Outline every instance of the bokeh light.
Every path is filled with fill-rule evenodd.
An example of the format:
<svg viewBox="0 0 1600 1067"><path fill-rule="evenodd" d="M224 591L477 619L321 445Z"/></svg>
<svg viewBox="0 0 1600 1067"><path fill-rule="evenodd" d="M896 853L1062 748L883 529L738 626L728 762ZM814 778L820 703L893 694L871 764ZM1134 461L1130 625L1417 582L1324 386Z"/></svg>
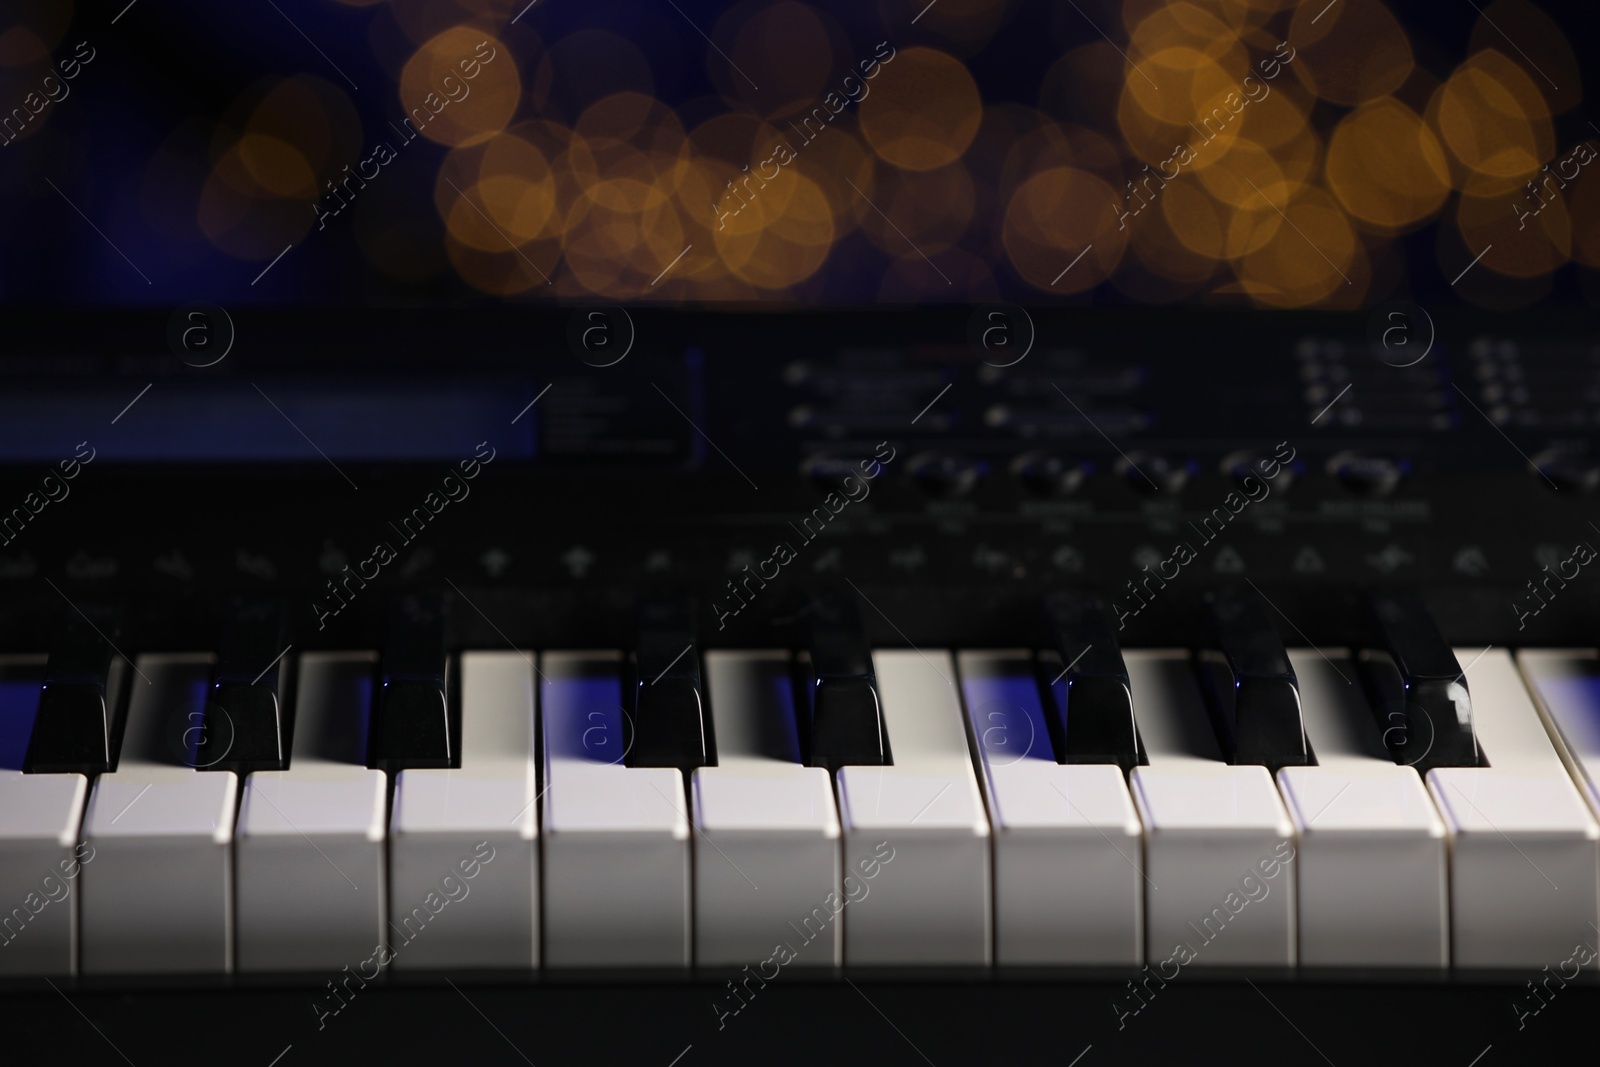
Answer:
<svg viewBox="0 0 1600 1067"><path fill-rule="evenodd" d="M1284 39L1292 43L1293 59L1288 65L1301 82L1321 98L1335 104L1353 106L1394 92L1403 84L1413 68L1414 59L1408 37L1395 15L1379 0L1342 0L1324 10L1311 3L1298 5Z"/></svg>
<svg viewBox="0 0 1600 1067"><path fill-rule="evenodd" d="M1069 167L1056 167L1030 177L1012 196L1004 218L1003 239L1010 262L1029 284L1058 293L1072 293L1089 289L1107 277L1120 260L1127 243L1126 226L1119 226L1116 203L1120 202L1109 185L1088 172Z"/></svg>
<svg viewBox="0 0 1600 1067"><path fill-rule="evenodd" d="M1329 142L1326 170L1330 187L1348 213L1378 231L1396 232L1433 215L1442 206L1450 191L1450 173L1439 141L1416 113L1391 97L1383 97L1361 106L1342 119Z"/></svg>
<svg viewBox="0 0 1600 1067"><path fill-rule="evenodd" d="M321 229L359 194L365 183L357 172L363 153L361 125L355 108L343 90L321 77L304 74L285 79L268 79L245 91L211 135L207 171L193 212L199 230L213 246L240 260L269 260L303 238L315 223ZM152 175L163 174L183 180L197 161L176 151L186 137L170 138L149 165L143 199L147 213L163 220L163 229L177 236L184 228L173 223L168 196L150 189Z"/></svg>
<svg viewBox="0 0 1600 1067"><path fill-rule="evenodd" d="M413 130L440 144L460 146L484 140L506 127L519 104L522 88L515 57L505 43L486 33L465 26L451 28L428 40L404 67L400 82L400 101Z"/></svg>
<svg viewBox="0 0 1600 1067"><path fill-rule="evenodd" d="M351 226L361 256L396 285L424 285L452 275L479 293L536 300L757 301L989 299L1020 288L1042 299L1082 300L1096 290L1139 302L1214 301L1276 307L1346 307L1404 289L1419 258L1452 276L1487 247L1464 299L1504 307L1549 291L1551 275L1569 262L1600 269L1600 179L1547 180L1581 131L1581 67L1563 30L1528 0L1495 0L1470 18L1470 45L1452 60L1410 35L1383 0L1116 0L1102 9L1054 14L1035 92L985 100L991 50L1019 13L1010 0L944 0L918 15L883 0L845 18L796 0L734 2L689 30L670 9L632 24L581 28L528 14L525 0L335 0L346 8L374 8L365 34L378 65L397 79L387 122L361 121L346 85L305 74L260 82L215 116L176 125L144 165L138 199L149 225L173 240L263 262L327 225ZM0 28L0 86L38 76L64 31L67 5L25 0L15 25ZM395 146L404 176L345 183L382 143ZM667 62L634 30L671 25L684 35L687 61ZM432 211L407 215L420 181L431 181Z"/></svg>
<svg viewBox="0 0 1600 1067"><path fill-rule="evenodd" d="M871 84L871 92L860 101L860 125L864 137L881 159L893 166L916 171L931 170L951 164L964 153L976 134L982 114L982 103L976 83L959 59L932 48L914 47L897 51Z"/></svg>
<svg viewBox="0 0 1600 1067"><path fill-rule="evenodd" d="M1466 172L1457 184L1479 196L1508 193L1541 166L1554 151L1554 139L1546 106L1536 86L1521 69L1496 50L1484 50L1467 59L1437 90L1429 107L1429 118L1452 157Z"/></svg>
<svg viewBox="0 0 1600 1067"><path fill-rule="evenodd" d="M1481 16L1475 24L1467 48L1468 56L1487 49L1506 49L1508 40L1518 42L1506 57L1520 66L1537 85L1553 113L1561 113L1578 106L1582 100L1582 77L1578 62L1566 35L1547 13L1527 0L1498 0L1482 6ZM1530 56L1538 56L1537 65L1531 60Z"/></svg>
<svg viewBox="0 0 1600 1067"><path fill-rule="evenodd" d="M1267 306L1303 306L1321 301L1356 306L1364 292L1365 264L1364 255L1353 227L1331 196L1317 189L1306 189L1286 207L1280 205L1287 224L1273 229L1271 237L1234 261L1235 271L1244 290Z"/></svg>

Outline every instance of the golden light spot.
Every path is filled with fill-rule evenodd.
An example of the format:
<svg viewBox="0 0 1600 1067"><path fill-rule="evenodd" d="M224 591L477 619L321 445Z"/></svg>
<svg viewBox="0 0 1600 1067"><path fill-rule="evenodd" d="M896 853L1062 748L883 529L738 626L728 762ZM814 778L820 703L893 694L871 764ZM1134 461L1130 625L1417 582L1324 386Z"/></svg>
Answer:
<svg viewBox="0 0 1600 1067"><path fill-rule="evenodd" d="M1140 20L1130 33L1129 56L1143 69L1139 57L1148 57L1151 63L1162 63L1155 57L1163 51L1197 50L1203 57L1226 67L1240 75L1243 54L1231 29L1213 14L1190 2L1178 2L1162 6ZM1160 78L1156 78L1157 84L1164 84Z"/></svg>
<svg viewBox="0 0 1600 1067"><path fill-rule="evenodd" d="M971 175L959 162L935 171L919 172L888 171L876 200L893 223L892 227L879 213L870 210L861 217L861 228L872 242L893 256L932 254L955 244L963 236L974 214L976 195ZM915 242L916 249L911 248L909 242Z"/></svg>
<svg viewBox="0 0 1600 1067"><path fill-rule="evenodd" d="M1331 196L1315 188L1305 188L1289 205L1278 205L1289 220L1270 239L1234 263L1240 282L1248 285L1256 301L1271 306L1305 306L1337 299L1342 303L1358 300L1365 287L1356 285L1353 274L1366 270L1357 235Z"/></svg>
<svg viewBox="0 0 1600 1067"><path fill-rule="evenodd" d="M482 141L505 128L520 103L521 82L515 57L507 45L490 34L467 26L456 26L428 40L405 65L400 77L399 96L406 115L417 132L438 143L455 146L469 145Z"/></svg>
<svg viewBox="0 0 1600 1067"><path fill-rule="evenodd" d="M481 291L499 296L511 296L537 289L543 294L548 290L546 280L537 273L529 263L533 258L532 252L524 252L529 261L511 251L491 252L478 249L460 241L453 230L446 234L445 249L451 264L465 283Z"/></svg>
<svg viewBox="0 0 1600 1067"><path fill-rule="evenodd" d="M1349 107L1395 92L1406 80L1415 65L1410 43L1397 17L1379 0L1343 0L1319 14L1318 5L1303 3L1296 7L1285 38L1294 49L1292 61L1288 65L1302 83L1323 99Z"/></svg>
<svg viewBox="0 0 1600 1067"><path fill-rule="evenodd" d="M1572 251L1571 222L1565 201L1552 184L1540 209L1536 200L1525 196L1459 197L1454 219L1466 248L1482 250L1493 244L1479 262L1478 267L1516 278L1530 278L1549 273L1566 262Z"/></svg>
<svg viewBox="0 0 1600 1067"><path fill-rule="evenodd" d="M793 146L798 138L787 124L781 129L756 116L738 113L723 113L708 119L687 134L690 147L695 156L718 159L732 164L737 168L756 163L769 156L775 143L784 142Z"/></svg>
<svg viewBox="0 0 1600 1067"><path fill-rule="evenodd" d="M1265 148L1275 149L1304 134L1308 128L1305 109L1313 102L1305 99L1305 91L1285 78L1268 84L1264 94L1252 84L1248 88L1253 97L1241 116L1240 136Z"/></svg>
<svg viewBox="0 0 1600 1067"><path fill-rule="evenodd" d="M722 219L722 227L726 226L727 220L740 206L740 202L731 196L726 185L738 172L729 164L718 160L690 157L679 177L674 193L674 200L681 218L698 233L704 231L706 240L709 241L709 231L718 227L718 218ZM721 260L713 258L710 270L720 269Z"/></svg>
<svg viewBox="0 0 1600 1067"><path fill-rule="evenodd" d="M1221 165L1200 173L1207 179L1201 183L1228 197L1221 206L1227 211L1225 255L1233 261L1259 250L1276 237L1284 223L1284 217L1278 210L1305 193L1321 159L1321 144L1308 126L1296 137L1263 158L1263 150L1241 138L1236 144L1238 165L1225 156ZM1255 183L1255 188L1243 180L1245 176ZM1274 181L1274 171L1282 177Z"/></svg>
<svg viewBox="0 0 1600 1067"><path fill-rule="evenodd" d="M674 125L677 117L647 94L628 91L612 94L597 101L583 111L574 127L575 131L586 139L601 138L631 143L642 134L667 121L669 114Z"/></svg>
<svg viewBox="0 0 1600 1067"><path fill-rule="evenodd" d="M875 197L875 158L865 145L844 128L835 128L824 135L798 146L789 162L781 167L780 174L799 173L815 183L829 202L839 237L855 228L859 220L876 214L861 196ZM798 137L784 143L792 146Z"/></svg>
<svg viewBox="0 0 1600 1067"><path fill-rule="evenodd" d="M716 215L719 229L725 227L728 213L745 216L747 226L750 219L771 219L782 213L795 190L795 185L788 180L791 175L782 171L768 179L772 173L769 167L764 174L759 166L753 170L748 167L732 170L730 164L724 172L728 175L715 198ZM750 207L758 201L764 206L758 211L750 214Z"/></svg>
<svg viewBox="0 0 1600 1067"><path fill-rule="evenodd" d="M630 91L612 94L586 108L575 125L575 133L593 146L597 156L597 165L604 169L608 166L603 145L616 144L645 153L662 172L672 169L672 162L687 154L687 140L677 115L669 108L649 95Z"/></svg>
<svg viewBox="0 0 1600 1067"><path fill-rule="evenodd" d="M450 236L469 248L499 253L509 251L515 241L508 242L502 228L498 229L485 207L483 191L480 183L463 187L460 194L452 193L452 199L444 220ZM507 212L503 198L499 210Z"/></svg>
<svg viewBox="0 0 1600 1067"><path fill-rule="evenodd" d="M1553 154L1553 137L1542 97L1525 73L1496 50L1477 53L1458 68L1436 92L1430 104L1429 115L1446 147L1460 164L1491 180L1519 179L1537 170Z"/></svg>
<svg viewBox="0 0 1600 1067"><path fill-rule="evenodd" d="M1237 140L1216 158L1216 165L1197 169L1196 176L1205 189L1218 200L1234 208L1264 197L1274 203L1287 202L1300 185L1286 178L1274 155L1261 147L1241 138Z"/></svg>
<svg viewBox="0 0 1600 1067"><path fill-rule="evenodd" d="M1227 258L1236 261L1263 248L1276 237L1284 226L1284 217L1264 198L1257 198L1235 208L1229 214L1224 244L1224 252Z"/></svg>
<svg viewBox="0 0 1600 1067"><path fill-rule="evenodd" d="M1125 182L1124 171L1130 169L1123 150L1096 131L1076 124L1059 124L1041 114L1013 105L1000 105L986 110L985 125L975 143L986 151L984 155L972 155L973 162L1001 157L1000 188L1008 195L1032 174L1055 167L1069 166L1088 171L1115 187Z"/></svg>
<svg viewBox="0 0 1600 1067"><path fill-rule="evenodd" d="M1218 271L1221 237L1218 210L1201 192L1185 186L1185 195L1196 198L1196 204L1182 203L1170 210L1152 211L1141 215L1139 225L1129 228L1131 257L1125 257L1112 279L1119 289L1143 301L1162 302L1179 299L1197 292ZM1172 224L1173 219L1182 219L1188 229L1187 238L1180 236ZM1197 251L1190 243L1205 246L1206 251Z"/></svg>
<svg viewBox="0 0 1600 1067"><path fill-rule="evenodd" d="M232 150L243 170L259 189L272 196L314 199L316 192L315 179L309 163L296 147L274 137L252 133L244 136Z"/></svg>
<svg viewBox="0 0 1600 1067"><path fill-rule="evenodd" d="M1142 161L1156 163L1171 157L1187 142L1197 139L1198 135L1195 129L1186 125L1176 125L1162 121L1151 115L1139 105L1130 87L1125 87L1118 103L1117 122L1123 140L1133 154Z"/></svg>
<svg viewBox="0 0 1600 1067"><path fill-rule="evenodd" d="M1160 193L1161 213L1171 232L1180 244L1192 253L1213 261L1225 257L1225 228L1228 218L1195 182L1175 181ZM1136 249L1138 244L1138 233L1142 226L1135 226Z"/></svg>
<svg viewBox="0 0 1600 1067"><path fill-rule="evenodd" d="M540 264L552 262L560 227L561 201L556 173L534 140L549 146L559 145L559 138L544 124L524 123L483 143L450 152L441 163L434 190L435 203L450 235L464 247L497 254L515 247Z"/></svg>
<svg viewBox="0 0 1600 1067"><path fill-rule="evenodd" d="M1001 238L1011 263L1030 284L1058 293L1080 292L1096 285L1116 267L1127 245L1127 230L1118 226L1121 199L1103 180L1073 167L1055 167L1032 176L1017 189L1006 207Z"/></svg>
<svg viewBox="0 0 1600 1067"><path fill-rule="evenodd" d="M640 214L663 203L670 198L670 191L649 180L650 174L647 161L641 155L631 175L604 179L589 187L585 193L587 199L616 211L631 214Z"/></svg>
<svg viewBox="0 0 1600 1067"><path fill-rule="evenodd" d="M641 94L623 93L608 97L587 109L580 118L575 135L587 149L580 156L570 157L575 167L583 170L582 184L591 195L608 181L623 179L649 187L651 204L672 194L683 177L683 169L692 151L676 116L657 101ZM618 202L612 205L625 210L642 210L644 206Z"/></svg>
<svg viewBox="0 0 1600 1067"><path fill-rule="evenodd" d="M1326 172L1329 187L1348 213L1382 231L1395 232L1433 215L1443 204L1450 190L1448 166L1440 143L1415 112L1390 96L1369 102L1347 115L1336 128L1329 143Z"/></svg>
<svg viewBox="0 0 1600 1067"><path fill-rule="evenodd" d="M531 181L548 181L550 174L550 168L544 153L531 141L513 132L507 132L496 136L482 143L481 149L477 154L478 174L484 178L503 175L522 177Z"/></svg>
<svg viewBox="0 0 1600 1067"><path fill-rule="evenodd" d="M481 143L477 145L454 150L446 154L440 164L434 185L434 203L440 220L448 220L463 189L470 189L482 179L481 165L488 143Z"/></svg>
<svg viewBox="0 0 1600 1067"><path fill-rule="evenodd" d="M293 145L306 159L315 172L330 175L370 154L370 148L363 145L360 117L345 92L325 79L309 75L298 75L283 80L270 88L251 111L244 124L247 132L265 135Z"/></svg>
<svg viewBox="0 0 1600 1067"><path fill-rule="evenodd" d="M728 269L738 277L762 289L780 289L795 285L812 275L822 265L832 245L835 230L828 201L816 184L797 174L783 185L785 197L756 196L738 215L728 220L725 228L713 231L716 250Z"/></svg>
<svg viewBox="0 0 1600 1067"><path fill-rule="evenodd" d="M640 212L615 209L594 199L576 204L568 218L563 241L565 267L591 292L618 297L635 297L645 294L654 278L689 244L674 206L664 198ZM643 200L642 193L624 197L631 201ZM695 264L688 264L685 274L693 271ZM686 269L681 261L674 270Z"/></svg>
<svg viewBox="0 0 1600 1067"><path fill-rule="evenodd" d="M859 125L865 139L883 161L906 170L932 170L952 163L964 153L977 133L982 113L982 101L975 81L962 63L946 53L922 46L900 50L880 71L871 92L860 104Z"/></svg>
<svg viewBox="0 0 1600 1067"><path fill-rule="evenodd" d="M1238 91L1240 84L1239 72L1229 70L1214 57L1189 45L1167 47L1150 55L1142 68L1149 74L1149 81L1136 71L1129 74L1125 83L1135 102L1145 113L1170 125L1184 126L1196 120L1197 112L1203 113L1229 93Z"/></svg>
<svg viewBox="0 0 1600 1067"><path fill-rule="evenodd" d="M477 187L481 207L499 229L515 242L519 243L553 235L548 230L555 211L555 184L546 177L544 181L531 181L521 175L501 174L484 178Z"/></svg>
<svg viewBox="0 0 1600 1067"><path fill-rule="evenodd" d="M1287 144L1269 152L1240 137L1217 166L1199 172L1201 182L1219 201L1227 215L1224 255L1233 260L1258 250L1275 237L1285 220L1278 210L1305 192L1321 161L1321 145L1309 126Z"/></svg>
<svg viewBox="0 0 1600 1067"><path fill-rule="evenodd" d="M1499 0L1482 6L1481 17L1476 21L1466 52L1470 55L1486 49L1503 48L1508 38L1515 41L1527 57L1537 57L1537 64L1514 51L1506 57L1521 66L1550 106L1551 113L1558 114L1581 104L1583 76L1566 33L1537 6L1524 0Z"/></svg>
<svg viewBox="0 0 1600 1067"><path fill-rule="evenodd" d="M559 182L569 183L574 186L573 199L580 197L601 178L601 169L592 146L574 132L565 145L561 147L551 159L551 167Z"/></svg>
<svg viewBox="0 0 1600 1067"><path fill-rule="evenodd" d="M1118 121L1127 142L1140 158L1153 164L1171 157L1179 145L1189 144L1196 154L1192 167L1208 167L1241 133L1242 116L1250 106L1242 92L1242 82L1221 64L1197 50L1186 46L1166 49L1152 56L1148 65L1154 84L1132 71L1128 76L1118 110Z"/></svg>

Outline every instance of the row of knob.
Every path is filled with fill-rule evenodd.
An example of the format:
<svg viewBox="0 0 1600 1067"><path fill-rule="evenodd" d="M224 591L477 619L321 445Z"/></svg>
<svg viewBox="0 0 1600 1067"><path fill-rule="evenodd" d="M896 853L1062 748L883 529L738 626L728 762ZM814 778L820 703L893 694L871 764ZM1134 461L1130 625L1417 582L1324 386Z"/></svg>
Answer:
<svg viewBox="0 0 1600 1067"><path fill-rule="evenodd" d="M1046 499L1068 497L1079 491L1097 468L1093 461L1063 452L1036 449L1019 456L1008 465L1012 477L1031 495ZM934 499L957 499L972 493L992 472L989 462L949 451L930 451L911 456L907 462L908 477L924 494ZM1177 493L1202 469L1199 461L1137 450L1121 457L1112 467L1116 478L1140 494ZM1326 471L1353 495L1380 496L1393 492L1410 469L1408 460L1347 450L1329 458ZM1283 464L1269 456L1243 451L1226 456L1220 466L1221 473L1243 488L1250 489L1265 469L1272 469L1273 488L1280 491L1289 487L1302 465L1292 461ZM802 466L802 473L822 491L836 491L842 478L854 474L859 462L842 456L826 455L809 458Z"/></svg>
<svg viewBox="0 0 1600 1067"><path fill-rule="evenodd" d="M1097 469L1093 461L1062 452L1035 450L1017 457L1009 466L1012 476L1031 495L1046 499L1067 497L1077 492ZM922 492L934 499L956 499L970 494L991 472L988 462L951 452L931 451L912 456L907 465L909 476ZM1342 451L1329 458L1324 470L1347 491L1358 496L1376 497L1391 494L1412 469L1408 459L1357 451ZM1202 467L1198 461L1141 451L1127 453L1113 465L1113 474L1130 488L1142 494L1177 493ZM1529 469L1533 476L1561 491L1593 492L1600 484L1600 459L1552 448L1533 457ZM801 471L823 491L835 490L842 476L853 473L854 463L835 456L818 456L805 461ZM1264 457L1241 450L1222 459L1219 472L1246 489L1245 479L1260 472ZM1301 465L1285 465L1272 484L1279 492L1289 487Z"/></svg>

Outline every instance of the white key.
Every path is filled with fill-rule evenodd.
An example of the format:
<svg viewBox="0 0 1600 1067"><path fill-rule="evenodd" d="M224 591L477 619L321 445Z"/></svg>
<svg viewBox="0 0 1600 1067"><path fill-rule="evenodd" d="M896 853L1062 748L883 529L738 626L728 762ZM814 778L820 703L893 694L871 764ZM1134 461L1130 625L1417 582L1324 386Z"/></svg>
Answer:
<svg viewBox="0 0 1600 1067"><path fill-rule="evenodd" d="M88 844L78 849L80 828L89 782L83 774L23 774L22 769L38 705L46 657L0 656L0 975L73 974L77 971L78 894L76 889L81 860L93 858Z"/></svg>
<svg viewBox="0 0 1600 1067"><path fill-rule="evenodd" d="M1305 966L1377 966L1442 967L1448 964L1449 932L1446 829L1419 775L1411 767L1396 765L1387 754L1352 660L1346 655L1292 649L1288 654L1299 681L1302 711L1317 766L1281 768L1277 778L1297 833L1299 963Z"/></svg>
<svg viewBox="0 0 1600 1067"><path fill-rule="evenodd" d="M376 951L380 940L400 955L427 923L404 916L398 926L386 928L384 844L387 782L384 773L364 766L367 720L377 657L372 652L318 653L300 656L292 752L288 771L255 771L247 777L238 830L238 920L239 968L242 972L349 969L362 978L372 979L385 959Z"/></svg>
<svg viewBox="0 0 1600 1067"><path fill-rule="evenodd" d="M795 953L794 965L837 966L842 960L841 924L829 921L823 935L805 943L794 925L822 905L831 917L832 907L860 878L840 887L840 828L829 771L801 765L789 657L785 652L711 651L705 655L707 694L714 718L719 765L694 772L695 958L698 965L759 965L783 942Z"/></svg>
<svg viewBox="0 0 1600 1067"><path fill-rule="evenodd" d="M1600 818L1600 655L1589 649L1541 649L1518 652L1517 661L1530 686L1536 704L1557 752L1596 818Z"/></svg>
<svg viewBox="0 0 1600 1067"><path fill-rule="evenodd" d="M1452 961L1458 967L1538 967L1563 961L1580 940L1593 945L1600 885L1600 828L1567 774L1509 653L1458 647L1456 657L1466 668L1480 748L1490 765L1485 768L1436 768L1427 774L1428 785L1444 817L1451 841Z"/></svg>
<svg viewBox="0 0 1600 1067"><path fill-rule="evenodd" d="M687 966L690 959L690 830L682 772L672 768L628 768L625 763L620 655L608 652L558 652L541 656L541 720L545 738L544 857L544 957L548 967Z"/></svg>
<svg viewBox="0 0 1600 1067"><path fill-rule="evenodd" d="M461 769L406 769L397 775L390 845L391 907L397 917L438 910L438 922L393 959L397 970L434 967L529 968L538 966L538 916L537 766L535 758L535 670L531 652L469 652L461 655Z"/></svg>
<svg viewBox="0 0 1600 1067"><path fill-rule="evenodd" d="M196 770L185 764L177 746L194 712L202 712L214 658L208 654L166 654L138 656L117 770L98 777L93 786L84 821L84 836L95 857L81 872L82 973L219 973L233 970L234 917L232 883L237 777L233 772Z"/></svg>
<svg viewBox="0 0 1600 1067"><path fill-rule="evenodd" d="M1137 965L1143 958L1144 887L1141 825L1120 769L1114 765L1061 765L1055 761L1029 654L1021 652L962 652L957 658L972 742L982 762L980 778L994 831L995 957L997 964Z"/></svg>
<svg viewBox="0 0 1600 1067"><path fill-rule="evenodd" d="M849 766L836 772L844 836L844 874L857 878L863 893L844 913L846 962L852 965L917 964L986 965L992 961L989 829L970 754L952 659L948 652L874 651L873 660L893 761L893 766Z"/></svg>
<svg viewBox="0 0 1600 1067"><path fill-rule="evenodd" d="M1146 833L1146 946L1151 963L1293 965L1296 961L1294 830L1267 769L1260 766L1232 766L1223 762L1188 655L1181 651L1140 650L1125 652L1137 723L1150 763L1132 770L1129 783Z"/></svg>

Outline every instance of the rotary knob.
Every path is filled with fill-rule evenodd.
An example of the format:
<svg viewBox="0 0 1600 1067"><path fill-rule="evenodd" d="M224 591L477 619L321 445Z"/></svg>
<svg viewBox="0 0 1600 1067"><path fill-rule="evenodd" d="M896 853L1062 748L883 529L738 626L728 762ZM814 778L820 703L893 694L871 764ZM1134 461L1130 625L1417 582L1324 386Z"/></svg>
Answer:
<svg viewBox="0 0 1600 1067"><path fill-rule="evenodd" d="M908 464L910 476L920 489L929 496L938 499L950 499L967 495L978 484L984 473L983 465L966 457L946 452L926 452L913 457Z"/></svg>
<svg viewBox="0 0 1600 1067"><path fill-rule="evenodd" d="M1068 496L1079 489L1091 468L1088 462L1051 452L1033 451L1018 457L1012 464L1012 473L1031 494L1045 498Z"/></svg>
<svg viewBox="0 0 1600 1067"><path fill-rule="evenodd" d="M1328 462L1328 471L1350 492L1364 496L1380 496L1393 492L1409 468L1409 464L1391 457L1351 451L1335 454Z"/></svg>

